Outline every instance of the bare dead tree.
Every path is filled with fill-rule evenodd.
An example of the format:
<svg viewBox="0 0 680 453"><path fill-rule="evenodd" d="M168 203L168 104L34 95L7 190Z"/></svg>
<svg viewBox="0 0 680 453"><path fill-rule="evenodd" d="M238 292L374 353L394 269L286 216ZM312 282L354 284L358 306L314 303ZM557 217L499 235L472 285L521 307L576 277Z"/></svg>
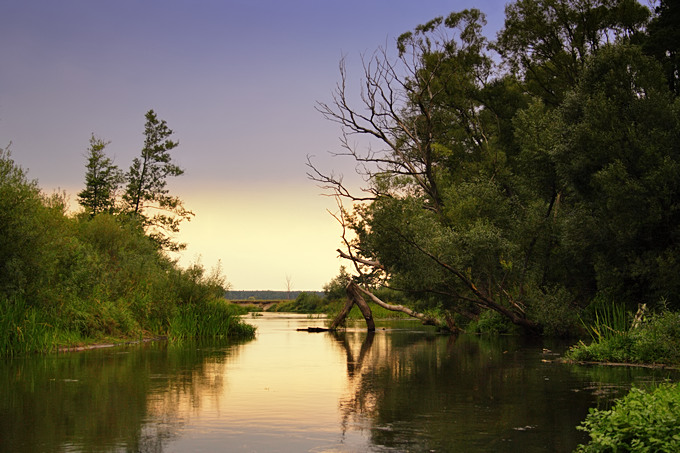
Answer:
<svg viewBox="0 0 680 453"><path fill-rule="evenodd" d="M342 129L341 150L333 155L349 157L357 164L357 171L365 180L373 182L381 174L410 177L427 195L433 209L440 210L442 202L438 187L433 174L433 126L430 108L436 95L431 86L433 75L423 78L426 73L417 61L402 57L398 69L384 49L380 49L368 60L362 58L364 73L361 94L362 109L351 106L346 84L347 74L344 59L340 63L341 81L336 87L331 104L319 102L316 109L327 119L340 125ZM308 157L308 176L336 194L354 201L369 201L379 196L391 196L373 183L366 191L371 195L365 196L353 195L343 183L342 178L332 174L325 174L316 168ZM375 150L371 144L363 153L349 139L355 135L367 136L382 144L383 148ZM422 100L415 106L410 99L414 96ZM411 77L420 79L415 84Z"/></svg>

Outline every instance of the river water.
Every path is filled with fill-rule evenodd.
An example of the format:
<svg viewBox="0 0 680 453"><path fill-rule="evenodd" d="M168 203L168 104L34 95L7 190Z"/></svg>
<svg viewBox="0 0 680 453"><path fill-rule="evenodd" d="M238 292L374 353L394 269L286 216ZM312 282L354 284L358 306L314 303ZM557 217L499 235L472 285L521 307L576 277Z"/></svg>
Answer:
<svg viewBox="0 0 680 453"><path fill-rule="evenodd" d="M554 362L567 344L519 337L443 336L413 321L378 323L378 331L369 335L360 323L339 334L299 332L295 329L323 325L325 321L296 315L267 314L246 319L259 329L255 340L240 344L173 345L163 342L0 361L0 452L417 452L568 452L587 439L585 434L575 429L591 407L609 408L612 399L623 394L631 387L680 377L667 371L634 368L568 365Z"/></svg>

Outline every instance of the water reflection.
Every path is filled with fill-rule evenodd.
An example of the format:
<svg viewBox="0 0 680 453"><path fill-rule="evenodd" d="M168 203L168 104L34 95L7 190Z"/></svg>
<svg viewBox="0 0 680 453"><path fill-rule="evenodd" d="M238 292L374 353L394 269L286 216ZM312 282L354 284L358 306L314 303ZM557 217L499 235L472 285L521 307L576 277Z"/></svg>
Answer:
<svg viewBox="0 0 680 453"><path fill-rule="evenodd" d="M189 414L198 411L207 399L219 399L223 384L225 360L230 350L222 348L178 347L162 342L130 347L14 359L0 365L0 451L26 452L109 451L161 452L168 442L175 437Z"/></svg>
<svg viewBox="0 0 680 453"><path fill-rule="evenodd" d="M334 339L345 349L349 390L340 402L342 431L369 429L372 446L379 450L410 451L476 451L569 452L587 437L574 428L585 416L589 406L606 405L629 388L631 382L664 378L663 372L655 377L646 370L576 367L552 362L553 354L535 341L514 337L491 337L416 335L375 335L355 332L337 335Z"/></svg>
<svg viewBox="0 0 680 453"><path fill-rule="evenodd" d="M298 316L265 316L251 319L258 327L257 340L242 344L225 344L172 346L166 343L23 359L0 362L0 452L89 452L302 451L325 452L372 451L478 451L567 452L586 438L574 428L592 406L605 407L634 383L665 379L669 372L642 369L572 366L551 362L556 356L543 348L561 352L565 345L543 343L515 337L440 336L414 322L390 323L369 334L362 327L335 334L296 332L297 327L322 326L324 321Z"/></svg>

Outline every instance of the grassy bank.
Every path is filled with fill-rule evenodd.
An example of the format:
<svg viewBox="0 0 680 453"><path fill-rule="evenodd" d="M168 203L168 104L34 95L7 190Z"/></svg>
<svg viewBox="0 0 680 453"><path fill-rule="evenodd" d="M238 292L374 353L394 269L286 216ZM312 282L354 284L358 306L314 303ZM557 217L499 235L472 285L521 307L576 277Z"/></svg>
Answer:
<svg viewBox="0 0 680 453"><path fill-rule="evenodd" d="M591 343L580 342L569 350L565 355L568 360L591 362L609 362L639 364L662 364L680 366L680 313L667 311L656 314L649 314L634 324L631 320L632 316L621 313L598 316L599 322L589 327L591 334Z"/></svg>
<svg viewBox="0 0 680 453"><path fill-rule="evenodd" d="M122 213L103 213L93 216L81 214L67 214L67 198L62 194L47 196L40 191L36 182L28 180L24 171L11 160L7 150L0 150L0 356L53 351L61 347L165 335L171 339L193 336L252 337L252 329L240 323L236 310L223 300L226 283L219 267L208 271L198 262L182 269L146 232L140 218Z"/></svg>

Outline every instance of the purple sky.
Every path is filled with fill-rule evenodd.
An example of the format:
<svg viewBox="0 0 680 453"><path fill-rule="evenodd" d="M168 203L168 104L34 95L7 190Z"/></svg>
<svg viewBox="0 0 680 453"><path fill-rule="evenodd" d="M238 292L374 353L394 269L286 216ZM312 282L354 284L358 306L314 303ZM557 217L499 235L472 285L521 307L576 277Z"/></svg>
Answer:
<svg viewBox="0 0 680 453"><path fill-rule="evenodd" d="M334 200L319 195L320 191L305 175L306 155L315 155L322 166L351 173L351 164L327 158L327 151L338 150L340 130L314 110L317 101L328 101L339 78L338 61L346 54L350 79L357 81L361 75L360 56L386 44L391 50L397 36L435 17L473 6L486 12L491 37L502 26L504 1L372 0L357 1L303 0L225 0L221 1L157 0L2 0L0 12L0 147L12 142L12 156L47 193L62 188L74 202L84 180L85 155L91 133L111 142L106 151L124 171L139 153L143 140L144 113L152 108L173 130L180 145L172 155L187 173L171 182L170 188L197 216L183 227L181 239L190 245L180 258L183 264L200 259L209 268L221 260L222 268L233 289L285 289L288 276L294 290L318 289L337 274L341 262L336 258L340 228L325 209L335 210Z"/></svg>

